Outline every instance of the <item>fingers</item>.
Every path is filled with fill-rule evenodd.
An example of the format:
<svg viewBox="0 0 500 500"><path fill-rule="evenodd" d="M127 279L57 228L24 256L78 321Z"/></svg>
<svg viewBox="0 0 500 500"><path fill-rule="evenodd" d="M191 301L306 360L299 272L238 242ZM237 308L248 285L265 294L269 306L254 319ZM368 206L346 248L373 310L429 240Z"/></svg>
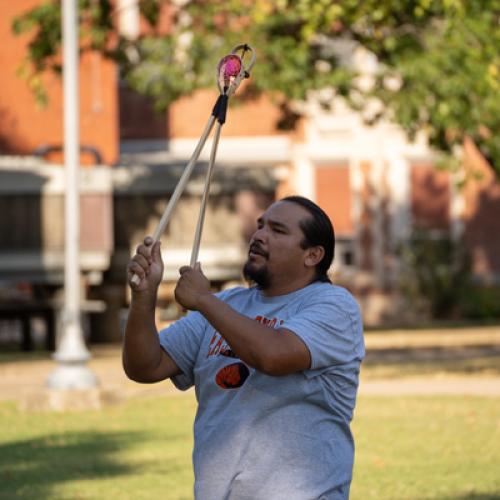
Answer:
<svg viewBox="0 0 500 500"><path fill-rule="evenodd" d="M142 280L146 275L146 271L140 266L134 262L131 261L128 266L127 269L128 280L130 285L137 286Z"/></svg>
<svg viewBox="0 0 500 500"><path fill-rule="evenodd" d="M161 260L161 241L157 240L159 241L154 242L153 247L152 245L151 252L152 260L155 262L160 262Z"/></svg>
<svg viewBox="0 0 500 500"><path fill-rule="evenodd" d="M140 254L137 254L131 259L135 262L146 269L147 268L149 267L152 262L152 260L150 256L144 256Z"/></svg>
<svg viewBox="0 0 500 500"><path fill-rule="evenodd" d="M148 236L144 239L144 243L139 245L136 250L136 255L142 256L149 264L161 257L160 247L161 243L159 240L155 242L152 238Z"/></svg>
<svg viewBox="0 0 500 500"><path fill-rule="evenodd" d="M182 276L186 273L190 271L192 269L191 267L186 265L187 266L182 266L179 270L180 275Z"/></svg>
<svg viewBox="0 0 500 500"><path fill-rule="evenodd" d="M138 285L138 283L150 273L150 267L153 262L152 250L155 248L153 237L147 236L142 244L138 245L136 252L129 263L127 270L129 281L132 285ZM159 251L159 242L156 242L156 252L155 256L157 256ZM132 281L135 275L139 281L134 282Z"/></svg>
<svg viewBox="0 0 500 500"><path fill-rule="evenodd" d="M179 272L181 276L186 273L190 271L190 270L194 270L202 273L201 264L202 263L198 262L194 265L194 267L187 266L182 266L179 270Z"/></svg>
<svg viewBox="0 0 500 500"><path fill-rule="evenodd" d="M153 243L152 238L148 237L144 239L144 243L139 245L138 246L136 250L136 255L139 255L146 259L148 263L152 262L151 250L153 249L151 247Z"/></svg>
<svg viewBox="0 0 500 500"><path fill-rule="evenodd" d="M131 288L135 290L138 288L142 281L142 280L139 275L139 274L132 273L128 270L128 281Z"/></svg>

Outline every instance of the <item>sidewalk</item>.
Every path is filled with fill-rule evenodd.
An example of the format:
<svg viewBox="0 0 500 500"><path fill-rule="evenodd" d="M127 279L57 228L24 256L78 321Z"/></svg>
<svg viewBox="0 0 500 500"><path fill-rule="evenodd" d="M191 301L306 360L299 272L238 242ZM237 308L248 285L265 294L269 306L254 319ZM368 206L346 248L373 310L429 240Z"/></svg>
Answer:
<svg viewBox="0 0 500 500"><path fill-rule="evenodd" d="M398 330L379 332L370 332L365 335L367 354L365 362L365 374L361 373L360 394L375 395L466 395L500 397L500 326L479 327L454 329ZM373 371L366 368L373 366L386 366L392 364L399 365L403 373L405 365L422 366L422 376L403 376L396 378L373 378ZM479 374L470 369L477 363L488 361L489 370ZM449 370L453 366L457 367L457 371ZM492 364L496 369L491 369Z"/></svg>
<svg viewBox="0 0 500 500"><path fill-rule="evenodd" d="M114 392L119 398L142 397L162 395L177 391L169 381L158 384L138 384L128 379L123 371L121 363L121 345L99 345L90 347L92 357L87 366L97 377L102 388ZM0 401L13 400L22 400L27 394L32 394L45 389L45 383L49 375L57 366L53 360L49 359L20 361L0 363Z"/></svg>
<svg viewBox="0 0 500 500"><path fill-rule="evenodd" d="M446 377L440 378L434 377L410 378L406 378L399 380L386 380L382 379L369 381L362 378L360 383L359 394L363 395L404 396L402 395L415 396L451 395L456 396L477 396L500 397L500 377L464 377Z"/></svg>
<svg viewBox="0 0 500 500"><path fill-rule="evenodd" d="M366 333L367 356L365 362L366 366L382 365L386 363L399 364L403 367L405 363L426 363L430 360L438 364L445 361L448 363L473 357L490 356L495 360L500 358L500 327L481 327L456 330L407 330L376 332ZM421 376L407 376L395 378L373 378L371 369L362 370L360 388L360 395L471 395L500 397L500 366L492 373L477 375L443 373L438 370ZM169 381L151 385L138 384L127 379L121 367L121 347L117 345L97 345L91 347L92 357L88 366L97 375L103 388L112 390L124 398L157 396L178 392ZM0 362L0 401L11 400L18 400L28 393L42 391L48 376L56 367L56 363L49 359L8 362Z"/></svg>

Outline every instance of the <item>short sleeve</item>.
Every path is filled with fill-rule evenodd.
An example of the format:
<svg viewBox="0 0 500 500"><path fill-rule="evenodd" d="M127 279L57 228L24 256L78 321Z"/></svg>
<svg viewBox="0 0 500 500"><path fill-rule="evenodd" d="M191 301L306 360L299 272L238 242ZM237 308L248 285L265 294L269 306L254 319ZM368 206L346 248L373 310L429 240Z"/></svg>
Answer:
<svg viewBox="0 0 500 500"><path fill-rule="evenodd" d="M159 332L159 338L161 346L171 357L183 373L172 378L172 381L177 388L181 390L186 390L194 385L194 367L207 325L205 318L199 312L189 312L186 316Z"/></svg>
<svg viewBox="0 0 500 500"><path fill-rule="evenodd" d="M309 349L311 356L311 369L317 369L349 363L355 360L361 361L364 356L364 347L361 318L358 305L349 293L334 293L326 292L308 298L297 313L292 316L282 324L283 328L290 330L300 337Z"/></svg>

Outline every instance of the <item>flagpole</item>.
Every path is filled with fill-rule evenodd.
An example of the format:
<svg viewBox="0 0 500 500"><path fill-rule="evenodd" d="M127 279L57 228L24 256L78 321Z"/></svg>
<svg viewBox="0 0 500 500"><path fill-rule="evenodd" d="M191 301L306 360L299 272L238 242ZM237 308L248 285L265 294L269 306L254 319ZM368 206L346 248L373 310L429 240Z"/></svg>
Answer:
<svg viewBox="0 0 500 500"><path fill-rule="evenodd" d="M64 125L65 206L64 214L65 240L64 301L61 319L61 334L54 357L58 367L47 378L47 387L54 389L87 389L97 386L98 382L96 377L86 365L91 356L85 345L81 319L81 281L79 258L80 215L79 190L80 152L79 135L79 56L78 33L79 29L77 0L62 0L63 44Z"/></svg>

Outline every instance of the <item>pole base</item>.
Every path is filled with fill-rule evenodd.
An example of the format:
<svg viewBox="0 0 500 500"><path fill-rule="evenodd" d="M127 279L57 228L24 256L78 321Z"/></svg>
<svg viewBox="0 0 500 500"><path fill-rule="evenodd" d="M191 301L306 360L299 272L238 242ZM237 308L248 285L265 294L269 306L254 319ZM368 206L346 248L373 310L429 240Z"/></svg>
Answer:
<svg viewBox="0 0 500 500"><path fill-rule="evenodd" d="M50 374L46 382L46 386L51 389L70 390L82 390L94 388L99 385L98 379L90 369L82 363L69 363L59 362L59 366Z"/></svg>
<svg viewBox="0 0 500 500"><path fill-rule="evenodd" d="M125 396L119 389L110 387L106 388L96 388L81 390L70 390L44 389L25 393L19 401L19 407L22 411L29 412L62 412L100 410L106 407L119 405L125 401Z"/></svg>

